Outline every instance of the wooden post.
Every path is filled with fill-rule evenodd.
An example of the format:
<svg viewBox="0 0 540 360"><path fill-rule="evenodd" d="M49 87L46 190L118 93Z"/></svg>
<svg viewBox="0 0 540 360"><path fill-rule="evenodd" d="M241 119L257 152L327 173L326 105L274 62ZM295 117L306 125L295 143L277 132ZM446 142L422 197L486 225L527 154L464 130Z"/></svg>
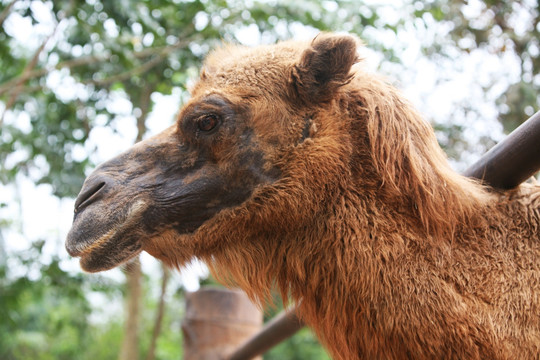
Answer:
<svg viewBox="0 0 540 360"><path fill-rule="evenodd" d="M263 318L261 310L250 301L245 293L240 290L233 290L211 287L203 287L199 291L186 294L186 312L182 327L184 342L184 360L214 360L225 359L240 345L260 330L262 326Z"/></svg>

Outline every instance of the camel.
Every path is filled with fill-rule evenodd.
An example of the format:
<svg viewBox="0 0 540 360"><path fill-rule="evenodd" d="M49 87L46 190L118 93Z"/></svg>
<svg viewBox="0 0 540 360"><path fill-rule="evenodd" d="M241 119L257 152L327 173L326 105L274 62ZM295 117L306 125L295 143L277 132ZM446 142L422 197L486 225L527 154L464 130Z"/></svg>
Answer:
<svg viewBox="0 0 540 360"><path fill-rule="evenodd" d="M86 180L77 199L73 225L67 237L66 251L80 259L81 268L90 273L110 269L145 251L172 267L181 267L195 258L206 262L214 275L222 282L238 286L262 306L276 288L284 300L296 302L299 317L312 328L334 359L538 359L540 355L540 186L523 185L508 191L496 190L452 171L431 127L397 89L377 75L364 70L357 52L361 42L352 35L321 34L310 42L289 41L251 48L226 44L209 55L191 92L191 99L180 110L175 124L98 167Z"/></svg>

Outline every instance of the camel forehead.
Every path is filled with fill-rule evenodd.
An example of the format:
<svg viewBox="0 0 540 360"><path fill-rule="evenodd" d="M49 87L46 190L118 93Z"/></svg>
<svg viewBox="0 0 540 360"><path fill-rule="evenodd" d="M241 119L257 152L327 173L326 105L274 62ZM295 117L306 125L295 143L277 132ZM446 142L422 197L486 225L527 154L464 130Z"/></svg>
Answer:
<svg viewBox="0 0 540 360"><path fill-rule="evenodd" d="M225 45L213 51L206 59L202 68L200 82L193 88L193 93L211 88L235 87L256 95L265 94L273 96L283 92L287 82L290 67L297 62L303 49L307 47L308 43L293 41L288 41L272 45L251 48L243 46Z"/></svg>
<svg viewBox="0 0 540 360"><path fill-rule="evenodd" d="M232 45L225 45L216 49L208 55L204 64L210 73L223 74L241 71L244 69L271 67L269 68L284 67L293 63L298 59L303 49L307 47L309 43L294 41L285 41L272 45L251 47Z"/></svg>

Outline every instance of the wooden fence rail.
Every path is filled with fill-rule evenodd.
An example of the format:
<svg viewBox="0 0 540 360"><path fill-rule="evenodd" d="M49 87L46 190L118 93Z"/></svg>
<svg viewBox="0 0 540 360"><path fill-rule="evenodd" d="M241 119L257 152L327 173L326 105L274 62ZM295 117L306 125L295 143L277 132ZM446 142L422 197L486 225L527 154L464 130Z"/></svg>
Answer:
<svg viewBox="0 0 540 360"><path fill-rule="evenodd" d="M495 146L464 172L466 176L479 179L491 186L498 189L510 189L518 185L535 174L540 168L540 112L537 112L501 142ZM301 320L297 317L294 309L283 312L267 323L263 329L245 342L229 356L228 360L247 360L262 354L277 344L293 335L304 326Z"/></svg>

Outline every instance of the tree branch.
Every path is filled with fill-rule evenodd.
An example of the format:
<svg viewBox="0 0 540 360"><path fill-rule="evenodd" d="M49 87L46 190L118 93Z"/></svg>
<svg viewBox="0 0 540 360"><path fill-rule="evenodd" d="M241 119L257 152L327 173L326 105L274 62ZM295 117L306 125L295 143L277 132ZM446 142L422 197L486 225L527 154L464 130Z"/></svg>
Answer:
<svg viewBox="0 0 540 360"><path fill-rule="evenodd" d="M100 56L92 55L91 56L87 56L60 62L54 66L49 68L34 69L26 75L26 81L46 75L54 69L59 70L65 68L69 69L84 65L100 63L110 60L111 55L104 55ZM188 43L188 40L171 45L167 45L162 47L148 48L138 52L133 53L133 57L139 59L157 54L156 57L163 53L168 54L174 50ZM11 90L17 85L21 78L21 76L17 76L7 81L0 85L0 96ZM116 80L109 82L102 80L93 81L86 82L92 84L98 83L108 84L118 80ZM138 74L142 72L138 66L137 71L131 70L132 73ZM150 64L154 66L158 64ZM149 70L145 68L144 71Z"/></svg>
<svg viewBox="0 0 540 360"><path fill-rule="evenodd" d="M166 56L176 49L177 49L187 44L188 40L180 41L180 39L177 43L164 47L161 51L148 61L137 67L119 74L115 76L109 77L105 79L96 80L92 80L84 83L89 84L100 86L108 85L117 82L125 80L135 75L141 74L146 72L160 63L164 60Z"/></svg>
<svg viewBox="0 0 540 360"><path fill-rule="evenodd" d="M136 121L137 125L137 134L135 142L141 141L143 137L147 130L146 123L146 119L150 109L151 99L151 95L153 91L153 85L147 84L142 90L139 99L139 106L142 113L137 117Z"/></svg>
<svg viewBox="0 0 540 360"><path fill-rule="evenodd" d="M104 86L107 85L125 80L131 77L145 72L149 70L163 61L163 56L155 56L155 57L139 66L130 70L121 73L115 76L108 77L104 79L92 80L83 83L90 85Z"/></svg>
<svg viewBox="0 0 540 360"><path fill-rule="evenodd" d="M2 28L4 22L7 18L12 8L18 0L13 0L0 14L0 28Z"/></svg>
<svg viewBox="0 0 540 360"><path fill-rule="evenodd" d="M36 69L31 71L27 73L26 77L26 81L46 75L54 69L59 70L63 68L71 68L75 67L89 64L93 63L106 61L110 59L110 56L96 56L92 55L75 59L67 60L59 63L51 68L46 68ZM20 81L22 76L18 76L11 79L7 81L0 85L0 96L6 92L12 89Z"/></svg>
<svg viewBox="0 0 540 360"><path fill-rule="evenodd" d="M6 103L5 108L0 118L0 127L2 126L5 115L12 107L15 103L17 99L22 91L30 73L34 69L38 62L39 56L43 51L45 47L49 41L55 34L58 27L59 23L57 23L54 28L52 32L47 36L39 47L35 52L29 63L25 67L21 76L19 77L13 92L10 97Z"/></svg>

